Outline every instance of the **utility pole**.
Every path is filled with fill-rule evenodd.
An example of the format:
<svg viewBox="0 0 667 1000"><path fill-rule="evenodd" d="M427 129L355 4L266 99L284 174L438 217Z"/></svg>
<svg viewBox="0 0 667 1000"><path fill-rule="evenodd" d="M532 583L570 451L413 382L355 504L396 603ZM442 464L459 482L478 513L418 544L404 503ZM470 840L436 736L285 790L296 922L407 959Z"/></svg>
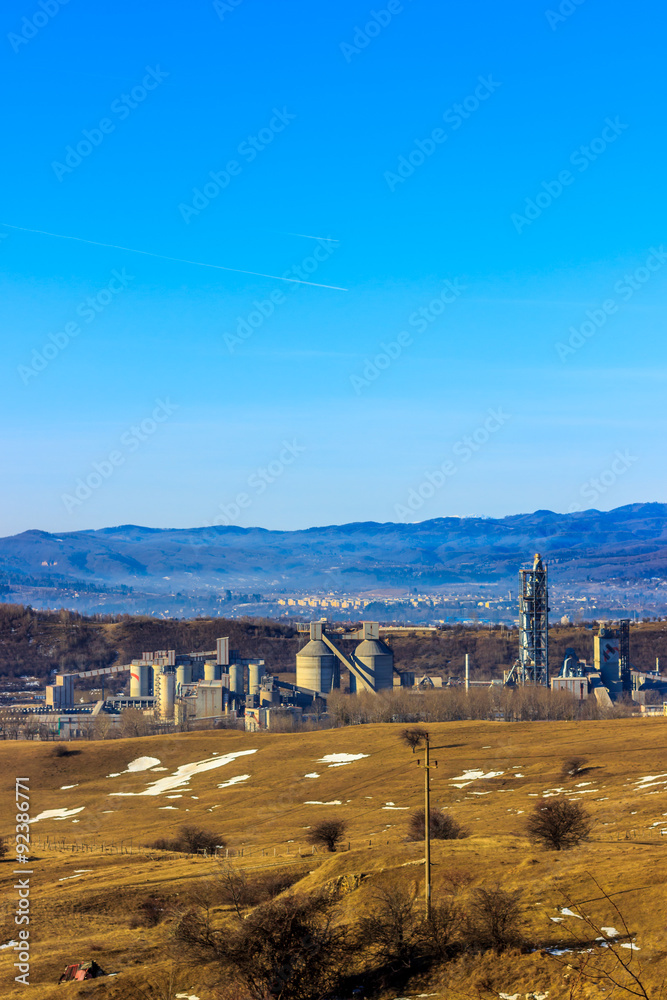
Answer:
<svg viewBox="0 0 667 1000"><path fill-rule="evenodd" d="M469 655L467 652L465 655L465 689L467 693L469 690Z"/></svg>
<svg viewBox="0 0 667 1000"><path fill-rule="evenodd" d="M424 776L425 780L424 798L425 804L425 813L424 818L425 828L425 915L428 921L431 916L431 874L430 835L430 769L438 767L438 762L430 760L430 734L425 730L416 727L412 729L404 730L401 736L402 741L411 747L413 754L423 745L425 749ZM421 760L417 759L417 764L421 766Z"/></svg>

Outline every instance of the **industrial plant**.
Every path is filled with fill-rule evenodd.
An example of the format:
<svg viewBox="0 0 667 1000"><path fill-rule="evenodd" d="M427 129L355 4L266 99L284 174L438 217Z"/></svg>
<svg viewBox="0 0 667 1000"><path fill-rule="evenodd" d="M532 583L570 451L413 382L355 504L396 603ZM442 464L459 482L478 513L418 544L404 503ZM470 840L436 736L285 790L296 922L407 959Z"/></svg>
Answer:
<svg viewBox="0 0 667 1000"><path fill-rule="evenodd" d="M550 664L548 566L537 553L531 567L520 569L518 603L518 657L502 680L471 680L467 653L463 676L445 676L443 671L419 675L416 671L396 669L392 647L384 640L401 635L403 629L365 620L359 629L346 630L322 620L298 625L298 633L305 642L295 656L295 671L284 679L261 658L245 657L230 647L229 637L217 638L215 649L197 652L150 650L128 663L55 675L41 700L11 708L34 719L58 736L79 736L101 716L112 727L120 723L123 712L131 708L149 717L157 728L227 726L242 727L250 731L270 729L282 724L320 721L327 712L327 700L334 691L378 694L398 688L410 690L476 685L535 686L567 693L578 702L592 697L601 708L610 708L615 701L623 698L636 702L644 713L663 711L662 700L667 701L667 684L658 671L638 671L631 663L629 619L599 625L594 638L591 662L574 649L567 649L561 663ZM105 677L127 673L130 685L120 694L104 696ZM75 687L97 679L102 685L100 698L75 701ZM419 640L419 630L411 630Z"/></svg>

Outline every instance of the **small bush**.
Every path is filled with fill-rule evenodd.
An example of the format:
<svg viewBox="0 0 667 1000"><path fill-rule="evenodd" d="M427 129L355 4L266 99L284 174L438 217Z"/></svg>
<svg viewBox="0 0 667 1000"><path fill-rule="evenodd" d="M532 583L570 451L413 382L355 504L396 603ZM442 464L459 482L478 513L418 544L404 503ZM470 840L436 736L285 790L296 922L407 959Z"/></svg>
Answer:
<svg viewBox="0 0 667 1000"><path fill-rule="evenodd" d="M456 821L454 817L434 806L430 811L430 819L429 826L431 839L448 840L461 839L468 836L469 832ZM419 809L410 814L408 825L408 839L412 841L425 840L425 809Z"/></svg>
<svg viewBox="0 0 667 1000"><path fill-rule="evenodd" d="M52 755L57 758L67 757L80 754L80 751L75 749L70 749L64 742L57 742L52 747Z"/></svg>
<svg viewBox="0 0 667 1000"><path fill-rule="evenodd" d="M145 898L139 905L131 923L132 927L146 926L151 927L157 926L164 918L166 909L165 900L155 895L152 895Z"/></svg>
<svg viewBox="0 0 667 1000"><path fill-rule="evenodd" d="M306 838L308 843L318 846L325 847L329 852L333 853L344 839L347 826L346 821L342 819L332 818L323 820L316 824L308 833Z"/></svg>
<svg viewBox="0 0 667 1000"><path fill-rule="evenodd" d="M176 835L170 838L161 837L147 845L150 849L186 853L215 852L216 848L225 847L226 843L220 835L193 825L186 824L180 827Z"/></svg>
<svg viewBox="0 0 667 1000"><path fill-rule="evenodd" d="M482 948L490 948L499 952L521 944L520 927L522 912L520 890L506 891L497 886L493 888L480 888L473 891L468 920L468 927L473 943Z"/></svg>
<svg viewBox="0 0 667 1000"><path fill-rule="evenodd" d="M564 761L561 772L561 778L566 779L572 777L578 776L585 773L589 770L587 757L573 756Z"/></svg>
<svg viewBox="0 0 667 1000"><path fill-rule="evenodd" d="M526 820L528 836L548 849L559 850L573 848L589 837L591 826L590 817L581 804L562 798L555 798L536 804L533 812Z"/></svg>

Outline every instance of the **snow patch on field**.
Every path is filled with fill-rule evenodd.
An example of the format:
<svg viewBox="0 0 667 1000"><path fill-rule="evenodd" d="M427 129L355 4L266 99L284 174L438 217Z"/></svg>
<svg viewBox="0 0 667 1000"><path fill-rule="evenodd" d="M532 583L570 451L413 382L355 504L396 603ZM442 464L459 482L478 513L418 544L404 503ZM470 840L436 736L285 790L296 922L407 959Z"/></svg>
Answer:
<svg viewBox="0 0 667 1000"><path fill-rule="evenodd" d="M459 788L464 788L473 781L478 780L491 779L503 775L505 771L493 771L485 772L479 769L464 770L463 775L456 776L450 780L454 787Z"/></svg>
<svg viewBox="0 0 667 1000"><path fill-rule="evenodd" d="M73 788L78 787L78 783L76 784L61 786L60 785L60 790L68 790Z"/></svg>
<svg viewBox="0 0 667 1000"><path fill-rule="evenodd" d="M250 777L249 773L244 775L240 775L233 777L222 783L217 786L219 788L226 788L247 781Z"/></svg>
<svg viewBox="0 0 667 1000"><path fill-rule="evenodd" d="M397 811L401 811L408 810L410 807L401 807L395 806L393 803L391 804L388 803L381 809L390 811L392 810Z"/></svg>
<svg viewBox="0 0 667 1000"><path fill-rule="evenodd" d="M19 943L19 942L15 940L11 940L5 944L0 945L0 950L17 947Z"/></svg>
<svg viewBox="0 0 667 1000"><path fill-rule="evenodd" d="M603 926L599 929L608 937L615 937L619 936L619 932L612 926L608 927Z"/></svg>
<svg viewBox="0 0 667 1000"><path fill-rule="evenodd" d="M65 808L61 808L43 811L35 817L30 820L30 824L35 823L41 820L50 819L60 820L68 818L75 815L83 810L84 806L70 809Z"/></svg>
<svg viewBox="0 0 667 1000"><path fill-rule="evenodd" d="M643 777L633 782L637 786L636 790L641 790L658 785L663 785L667 784L667 773L661 773L661 774Z"/></svg>
<svg viewBox="0 0 667 1000"><path fill-rule="evenodd" d="M314 772L309 772L311 773L307 773L304 777L313 779L315 778L319 778L320 776L318 773Z"/></svg>
<svg viewBox="0 0 667 1000"><path fill-rule="evenodd" d="M329 754L318 760L317 763L326 763L330 767L335 767L344 766L352 762L369 756L368 754L358 753L360 754L338 753L332 753L334 754Z"/></svg>
<svg viewBox="0 0 667 1000"><path fill-rule="evenodd" d="M341 800L333 800L328 802L309 800L303 804L322 805L330 806L337 805L341 805L343 804Z"/></svg>
<svg viewBox="0 0 667 1000"><path fill-rule="evenodd" d="M575 917L579 919L583 919L582 916L574 912L570 908L564 907L566 908L561 908L560 913L564 915L564 916L568 916Z"/></svg>
<svg viewBox="0 0 667 1000"><path fill-rule="evenodd" d="M217 756L179 766L172 774L156 780L141 792L128 792L110 793L115 796L154 796L186 786L195 775L226 765L238 758L256 753L256 749L229 753L225 755Z"/></svg>

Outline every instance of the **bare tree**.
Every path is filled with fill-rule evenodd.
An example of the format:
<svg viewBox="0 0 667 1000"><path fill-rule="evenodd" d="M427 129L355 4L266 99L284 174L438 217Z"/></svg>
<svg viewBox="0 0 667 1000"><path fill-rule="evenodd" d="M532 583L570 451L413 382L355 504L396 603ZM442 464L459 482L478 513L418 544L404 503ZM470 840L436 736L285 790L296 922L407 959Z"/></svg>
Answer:
<svg viewBox="0 0 667 1000"><path fill-rule="evenodd" d="M564 798L554 798L537 804L534 811L526 820L528 836L533 840L539 842L548 849L559 850L573 848L589 837L591 826L590 816L580 803L570 801Z"/></svg>
<svg viewBox="0 0 667 1000"><path fill-rule="evenodd" d="M430 739L430 735L428 731L420 727L415 726L403 730L400 735L400 740L410 747L413 752Z"/></svg>
<svg viewBox="0 0 667 1000"><path fill-rule="evenodd" d="M333 853L344 839L347 826L346 820L335 818L330 818L318 822L308 833L306 838L309 843L318 846L326 847L329 852Z"/></svg>
<svg viewBox="0 0 667 1000"><path fill-rule="evenodd" d="M604 987L612 992L618 990L623 995L641 998L641 1000L655 1000L664 993L654 994L649 993L642 964L632 940L634 936L630 930L624 915L608 891L604 889L591 872L587 874L600 893L600 897L614 913L613 921L621 925L623 933L610 933L612 928L603 926L588 913L580 904L565 896L566 905L582 919L582 925L589 928L594 938L594 942L584 941L575 942L580 946L579 955L574 948L572 954L568 954L568 967L577 971L577 981ZM603 947L591 949L590 943L597 945L602 943Z"/></svg>

